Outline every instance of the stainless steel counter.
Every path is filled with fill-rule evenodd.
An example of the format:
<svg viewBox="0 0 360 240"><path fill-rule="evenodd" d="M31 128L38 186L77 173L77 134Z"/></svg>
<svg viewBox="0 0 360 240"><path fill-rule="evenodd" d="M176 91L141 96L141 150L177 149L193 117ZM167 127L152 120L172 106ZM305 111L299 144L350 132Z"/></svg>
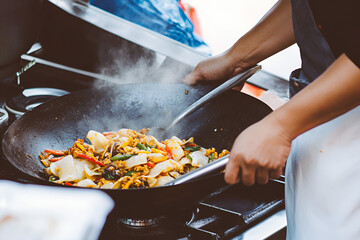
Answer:
<svg viewBox="0 0 360 240"><path fill-rule="evenodd" d="M287 225L286 215L285 210L280 210L263 221L257 224L251 228L247 230L233 239L236 240L257 240L269 238L271 236L284 229Z"/></svg>

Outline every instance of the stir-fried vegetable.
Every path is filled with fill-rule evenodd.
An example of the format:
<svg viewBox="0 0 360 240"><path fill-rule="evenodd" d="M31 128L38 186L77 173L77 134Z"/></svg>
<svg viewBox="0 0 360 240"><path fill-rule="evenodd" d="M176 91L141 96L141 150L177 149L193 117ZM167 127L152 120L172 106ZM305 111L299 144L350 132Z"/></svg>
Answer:
<svg viewBox="0 0 360 240"><path fill-rule="evenodd" d="M50 163L51 162L56 162L64 158L62 157L56 157L58 158L54 158L48 159Z"/></svg>
<svg viewBox="0 0 360 240"><path fill-rule="evenodd" d="M128 172L123 176L131 176L138 171L132 170Z"/></svg>
<svg viewBox="0 0 360 240"><path fill-rule="evenodd" d="M93 163L98 164L98 165L103 167L105 166L104 163L101 162L96 160L96 159L92 157L85 154L77 154L78 157L84 159L85 159Z"/></svg>
<svg viewBox="0 0 360 240"><path fill-rule="evenodd" d="M209 163L214 160L215 156L215 154L216 153L212 152L209 157L208 163L209 161Z"/></svg>
<svg viewBox="0 0 360 240"><path fill-rule="evenodd" d="M47 149L43 151L46 153L49 153L54 155L58 155L61 156L66 154L62 151Z"/></svg>
<svg viewBox="0 0 360 240"><path fill-rule="evenodd" d="M139 143L135 146L141 150L147 151L148 149L141 143Z"/></svg>
<svg viewBox="0 0 360 240"><path fill-rule="evenodd" d="M122 160L126 160L132 157L133 156L135 155L131 154L123 154L121 155L117 155L112 157L111 160L111 161Z"/></svg>
<svg viewBox="0 0 360 240"><path fill-rule="evenodd" d="M183 150L194 152L195 151L199 151L201 148L202 147L198 145L196 146L188 147Z"/></svg>
<svg viewBox="0 0 360 240"><path fill-rule="evenodd" d="M193 138L186 140L182 140L176 137L159 142L155 137L146 134L148 130L144 130L137 131L129 129L121 129L118 131L106 132L102 133L90 130L86 137L91 141L91 145L78 138L69 149L63 151L59 150L47 149L40 155L41 161L45 167L45 171L49 176L49 181L71 186L103 188L118 188L122 189L135 188L144 188L160 186L192 170L205 165L221 156L230 153L225 149L219 154L212 148L206 149L195 143Z"/></svg>

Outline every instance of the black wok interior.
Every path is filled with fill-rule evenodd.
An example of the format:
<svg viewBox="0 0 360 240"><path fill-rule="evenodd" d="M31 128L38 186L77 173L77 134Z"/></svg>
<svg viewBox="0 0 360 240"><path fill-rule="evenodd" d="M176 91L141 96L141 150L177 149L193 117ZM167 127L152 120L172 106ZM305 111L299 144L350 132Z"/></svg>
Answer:
<svg viewBox="0 0 360 240"><path fill-rule="evenodd" d="M104 131L117 130L121 128L130 128L138 130L148 127L165 127L179 113L209 91L210 87L199 86L195 87L190 87L180 83L162 84L153 83L149 84L144 83L140 84L129 84L85 90L54 99L39 106L27 113L11 125L5 134L3 142L3 151L6 157L14 166L30 176L44 180L44 184L50 184L43 172L44 167L39 160L38 155L45 149L55 149L64 150L70 147L77 138L84 138L89 130ZM166 137L171 137L173 134L181 138L195 137L195 141L204 147L215 147L219 152L223 148L231 149L232 143L240 132L250 125L258 121L271 112L270 108L262 102L245 94L234 91L228 91L178 124ZM176 186L153 188L149 189L105 190L115 201L117 205L116 210L119 217L151 217L190 205L199 201L212 192L224 186L222 174ZM151 202L151 209L147 206Z"/></svg>

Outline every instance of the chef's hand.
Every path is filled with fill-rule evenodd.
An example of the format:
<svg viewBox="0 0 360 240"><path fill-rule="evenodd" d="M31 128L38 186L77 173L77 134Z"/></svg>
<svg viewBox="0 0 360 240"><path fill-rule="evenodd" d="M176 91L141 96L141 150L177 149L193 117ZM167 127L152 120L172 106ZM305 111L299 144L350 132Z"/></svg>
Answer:
<svg viewBox="0 0 360 240"><path fill-rule="evenodd" d="M225 170L225 181L229 184L234 184L240 181L247 186L253 185L256 182L263 184L267 183L270 177L274 179L279 178L282 173L285 163L290 152L291 140L287 135L282 126L268 118L264 118L263 120L245 129L236 139L230 153L229 161Z"/></svg>
<svg viewBox="0 0 360 240"><path fill-rule="evenodd" d="M205 80L209 80L209 81L213 80L217 81L219 80L224 81L238 74L247 68L241 66L234 58L231 54L225 52L224 54L207 59L199 63L192 72L187 75L183 80L184 83L191 85L193 85L200 81Z"/></svg>

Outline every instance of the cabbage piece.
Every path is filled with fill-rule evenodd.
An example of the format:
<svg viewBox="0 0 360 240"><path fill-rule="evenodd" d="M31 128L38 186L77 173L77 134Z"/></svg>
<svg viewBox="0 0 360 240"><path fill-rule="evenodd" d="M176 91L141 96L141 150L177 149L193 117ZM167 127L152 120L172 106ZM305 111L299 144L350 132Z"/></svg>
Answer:
<svg viewBox="0 0 360 240"><path fill-rule="evenodd" d="M135 156L134 156L125 161L126 167L126 169L128 169L132 167L137 165L146 164L147 162L147 154L140 154Z"/></svg>
<svg viewBox="0 0 360 240"><path fill-rule="evenodd" d="M128 129L124 129L126 128L118 130L118 132L117 132L120 137L129 137L133 131L134 130Z"/></svg>
<svg viewBox="0 0 360 240"><path fill-rule="evenodd" d="M206 151L206 150L202 148L201 150L190 153L189 155L192 159L192 166L196 167L200 167L204 166L208 164L208 160L209 158L205 155Z"/></svg>
<svg viewBox="0 0 360 240"><path fill-rule="evenodd" d="M87 187L98 188L98 185L93 182L93 181L89 179L85 179L80 181L76 184L76 186L81 187Z"/></svg>
<svg viewBox="0 0 360 240"><path fill-rule="evenodd" d="M170 141L166 141L167 146L168 146L171 151L173 158L175 161L179 161L184 155L184 152L181 146L177 140L169 140ZM171 138L173 139L175 137Z"/></svg>
<svg viewBox="0 0 360 240"><path fill-rule="evenodd" d="M159 180L153 177L144 176L147 178L147 181L149 185L149 187L154 187L157 183L158 181Z"/></svg>
<svg viewBox="0 0 360 240"><path fill-rule="evenodd" d="M104 189L110 189L114 188L114 185L116 185L112 182L108 181L99 188Z"/></svg>
<svg viewBox="0 0 360 240"><path fill-rule="evenodd" d="M81 180L86 178L85 174L86 170L86 165L88 169L92 169L96 166L94 164L86 160L82 159L76 159L75 157L74 162L75 168L76 170L77 180Z"/></svg>
<svg viewBox="0 0 360 240"><path fill-rule="evenodd" d="M182 141L182 143L180 143L180 145L184 145L190 142L194 142L194 138L192 137L187 140L186 141Z"/></svg>
<svg viewBox="0 0 360 240"><path fill-rule="evenodd" d="M182 139L181 141L178 137L174 136L173 136L169 139L172 141L179 143L181 146L183 144Z"/></svg>
<svg viewBox="0 0 360 240"><path fill-rule="evenodd" d="M174 171L173 171L168 173L169 175L170 176L175 179L176 179L182 175L178 172Z"/></svg>
<svg viewBox="0 0 360 240"><path fill-rule="evenodd" d="M120 146L124 144L129 142L130 141L130 137L119 137L118 140Z"/></svg>
<svg viewBox="0 0 360 240"><path fill-rule="evenodd" d="M170 176L162 176L160 177L159 177L157 182L155 186L154 184L154 187L161 186L162 186L174 180L175 179Z"/></svg>
<svg viewBox="0 0 360 240"><path fill-rule="evenodd" d="M113 137L112 136L112 140L116 142L117 144L121 146L122 145L126 143L127 142L129 142L130 138L128 137L116 135Z"/></svg>
<svg viewBox="0 0 360 240"><path fill-rule="evenodd" d="M159 140L152 136L148 136L147 134L146 139L146 141L149 145L152 140L156 145L157 147L164 150L166 146L164 146L166 145L158 141Z"/></svg>
<svg viewBox="0 0 360 240"><path fill-rule="evenodd" d="M184 157L178 162L183 166L185 166L187 164L191 164L191 160L189 159L190 158Z"/></svg>
<svg viewBox="0 0 360 240"><path fill-rule="evenodd" d="M154 168L152 168L147 176L148 177L157 177L160 173L164 173L172 171L181 171L183 170L183 166L177 162L173 160L167 160L160 163L156 164Z"/></svg>
<svg viewBox="0 0 360 240"><path fill-rule="evenodd" d="M147 158L155 163L157 163L167 160L167 156L162 155L164 154L158 153L149 153L151 154L147 154Z"/></svg>
<svg viewBox="0 0 360 240"><path fill-rule="evenodd" d="M104 136L104 135L99 132L98 132L91 130L90 130L87 135L86 137L90 140L91 144L94 146L94 150L96 153L100 153L104 151L107 146L110 142L110 140Z"/></svg>
<svg viewBox="0 0 360 240"><path fill-rule="evenodd" d="M115 184L114 183L109 181L110 182L107 182L100 187L102 189L112 189L113 188Z"/></svg>
<svg viewBox="0 0 360 240"><path fill-rule="evenodd" d="M99 172L94 171L100 169L100 167L95 168L95 165L93 163L89 163L84 165L84 169L85 173L89 176L94 176L101 175L101 173Z"/></svg>
<svg viewBox="0 0 360 240"><path fill-rule="evenodd" d="M58 183L61 183L65 181L73 181L78 180L77 171L74 161L73 156L69 155L56 162L51 163L49 168L51 173L56 176L59 177Z"/></svg>
<svg viewBox="0 0 360 240"><path fill-rule="evenodd" d="M51 163L49 168L47 169L49 173L59 177L59 179L57 182L61 183L65 181L76 181L74 182L80 181L86 178L85 172L88 176L102 175L101 174L94 171L95 169L95 164L92 163L86 160L80 159L74 159L70 154L62 159L56 162Z"/></svg>

